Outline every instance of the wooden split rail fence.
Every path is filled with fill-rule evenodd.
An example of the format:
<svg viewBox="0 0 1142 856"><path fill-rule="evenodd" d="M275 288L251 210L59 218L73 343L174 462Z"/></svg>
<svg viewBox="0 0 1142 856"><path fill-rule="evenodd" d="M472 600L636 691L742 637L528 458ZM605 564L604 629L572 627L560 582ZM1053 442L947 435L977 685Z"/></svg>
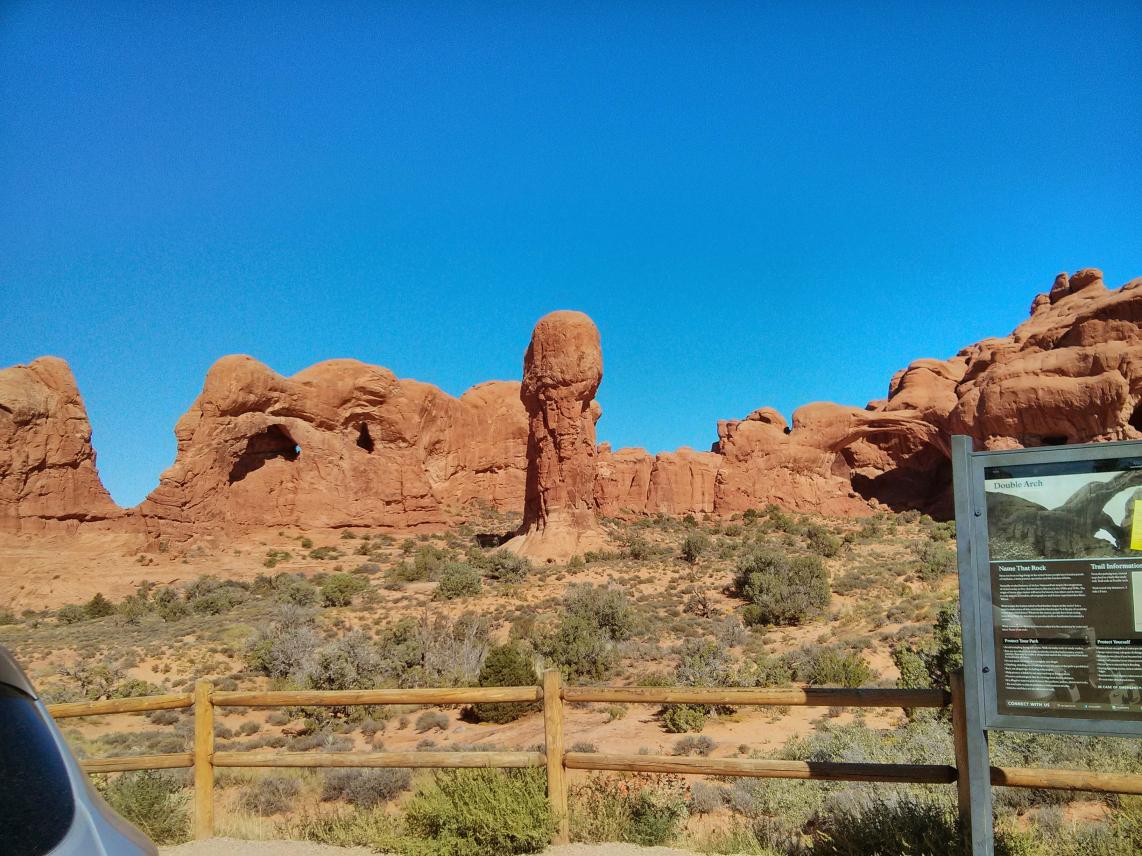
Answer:
<svg viewBox="0 0 1142 856"><path fill-rule="evenodd" d="M96 773L183 768L194 768L194 837L211 838L214 830L214 769L219 767L296 768L507 768L546 767L548 796L558 823L554 843L569 841L566 769L920 784L957 784L961 815L966 815L969 797L966 780L956 772L966 765L966 728L961 677L955 676L951 693L933 689L847 688L774 688L770 689L635 687L563 687L558 670L545 671L541 686L474 688L251 692L215 690L210 682L198 681L192 693L48 705L55 719L74 717L194 708L194 747L192 752L90 759L80 761L86 771ZM564 749L564 703L595 702L647 704L691 703L708 705L939 708L951 706L956 764L896 764L712 758L570 752ZM359 705L442 705L542 701L545 731L544 751L347 752L343 753L222 751L214 750L214 709L220 707L340 706ZM992 785L1142 794L1142 775L1123 775L1074 770L992 767Z"/></svg>

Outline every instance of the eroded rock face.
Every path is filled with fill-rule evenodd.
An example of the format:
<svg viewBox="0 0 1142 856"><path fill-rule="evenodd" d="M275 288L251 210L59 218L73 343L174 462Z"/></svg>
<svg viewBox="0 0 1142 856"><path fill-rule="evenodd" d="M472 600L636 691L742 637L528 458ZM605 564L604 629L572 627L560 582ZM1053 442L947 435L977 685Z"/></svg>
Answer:
<svg viewBox="0 0 1142 856"><path fill-rule="evenodd" d="M228 356L210 369L201 396L175 427L179 450L174 466L163 474L159 486L138 509L150 531L198 532L204 529L269 526L337 527L350 526L410 527L445 523L468 502L483 502L498 508L518 507L523 499L527 429L517 383L495 382L478 385L457 399L428 384L398 379L387 370L352 360L325 361L286 379L248 356Z"/></svg>
<svg viewBox="0 0 1142 856"><path fill-rule="evenodd" d="M18 532L71 531L80 523L113 520L123 515L101 483L97 470L87 413L70 368L62 359L44 356L28 364L0 370L0 531Z"/></svg>
<svg viewBox="0 0 1142 856"><path fill-rule="evenodd" d="M771 407L719 424L711 451L683 449L657 454L595 445L596 392L603 374L598 330L582 313L558 312L539 321L525 359L524 383L483 383L456 399L427 384L398 379L385 369L350 360L326 361L286 379L249 357L224 357L210 371L199 399L177 424L178 457L153 494L131 513L117 509L98 480L86 413L67 364L51 357L0 371L0 530L16 532L94 524L178 535L232 528L440 525L463 515L465 507L480 502L505 511L526 510L523 534L514 546L536 556L569 555L603 543L594 515L731 513L771 502L796 510L863 515L877 504L950 513L950 436L968 433L980 448L998 449L1142 438L1142 278L1108 291L1097 269L1058 275L1051 289L1033 299L1030 317L1009 336L980 341L947 360L919 359L892 377L886 398L859 408L819 402L795 410L790 424Z"/></svg>
<svg viewBox="0 0 1142 856"><path fill-rule="evenodd" d="M528 415L527 470L523 525L518 536L507 545L510 550L535 558L560 560L602 546L606 540L595 518L595 487L597 464L595 425L601 413L594 397L602 378L602 358L599 333L593 322L581 312L561 311L548 314L537 323L524 358L524 377L519 396Z"/></svg>

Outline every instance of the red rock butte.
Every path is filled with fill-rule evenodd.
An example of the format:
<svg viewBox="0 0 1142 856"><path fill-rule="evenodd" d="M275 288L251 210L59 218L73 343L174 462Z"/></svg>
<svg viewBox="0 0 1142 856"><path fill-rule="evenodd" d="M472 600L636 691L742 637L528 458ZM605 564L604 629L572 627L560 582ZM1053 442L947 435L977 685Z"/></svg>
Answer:
<svg viewBox="0 0 1142 856"><path fill-rule="evenodd" d="M350 360L325 361L286 379L248 356L225 356L210 369L200 396L176 425L177 457L148 498L132 510L116 507L99 479L86 410L68 365L51 356L0 371L0 531L23 533L101 529L176 537L274 527L434 527L458 520L480 503L504 511L525 511L524 537L546 530L553 520L571 520L589 542L596 515L733 513L772 502L795 510L864 515L880 504L944 514L949 511L951 435L970 434L980 448L996 449L1142 438L1142 278L1108 291L1097 269L1058 275L1051 289L1033 299L1030 317L1009 336L978 341L947 360L920 359L893 375L886 398L860 408L828 403L807 404L793 412L791 425L774 409L762 407L741 420L719 421L712 450L648 454L645 450L595 445L596 389L603 375L597 330L581 313L554 313L539 322L525 361L524 383L490 381L455 398L428 384L399 379L385 369Z"/></svg>

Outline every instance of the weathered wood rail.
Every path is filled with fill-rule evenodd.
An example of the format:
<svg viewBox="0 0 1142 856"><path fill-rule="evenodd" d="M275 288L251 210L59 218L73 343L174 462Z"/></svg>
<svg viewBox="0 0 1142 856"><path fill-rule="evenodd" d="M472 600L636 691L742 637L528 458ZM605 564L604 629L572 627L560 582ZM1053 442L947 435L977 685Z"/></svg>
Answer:
<svg viewBox="0 0 1142 856"><path fill-rule="evenodd" d="M816 780L958 785L962 812L967 802L958 770L965 765L966 739L962 679L953 680L952 692L926 689L792 687L788 688L563 687L558 671L547 670L540 686L492 688L397 689L338 691L231 692L215 690L208 681L197 681L193 693L48 705L55 719L190 708L194 710L194 747L192 752L90 759L80 761L86 772L103 773L156 769L194 768L194 837L211 838L214 830L214 768L382 768L546 768L548 796L557 819L556 844L569 841L567 769ZM713 758L568 752L564 747L564 703L596 702L654 704L688 703L745 706L785 706L951 708L955 764L892 764ZM395 704L441 705L543 701L544 751L448 752L435 751L347 753L214 751L214 712L217 707L339 706ZM992 785L1142 795L1142 775L1054 769L991 767Z"/></svg>

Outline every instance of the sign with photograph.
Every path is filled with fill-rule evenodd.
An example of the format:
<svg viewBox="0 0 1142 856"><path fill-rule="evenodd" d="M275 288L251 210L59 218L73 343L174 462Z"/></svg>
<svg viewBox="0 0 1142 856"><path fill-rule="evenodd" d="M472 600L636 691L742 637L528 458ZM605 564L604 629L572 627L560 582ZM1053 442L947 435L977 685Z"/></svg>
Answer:
<svg viewBox="0 0 1142 856"><path fill-rule="evenodd" d="M1142 534L1133 524L1142 506L1142 458L1111 459L985 467L984 473L998 706L1002 713L1050 716L1096 715L1101 718L1132 718L1142 716L1142 547L1136 546Z"/></svg>
<svg viewBox="0 0 1142 856"><path fill-rule="evenodd" d="M979 652L985 703L985 727L1026 727L1038 730L1070 730L1067 720L1103 723L1103 727L1082 730L1123 733L1142 725L1142 443L1128 442L972 454L971 523L960 528L971 536L976 588L972 598L980 627L972 627L965 614L965 649ZM966 634L977 631L978 644L966 645Z"/></svg>

